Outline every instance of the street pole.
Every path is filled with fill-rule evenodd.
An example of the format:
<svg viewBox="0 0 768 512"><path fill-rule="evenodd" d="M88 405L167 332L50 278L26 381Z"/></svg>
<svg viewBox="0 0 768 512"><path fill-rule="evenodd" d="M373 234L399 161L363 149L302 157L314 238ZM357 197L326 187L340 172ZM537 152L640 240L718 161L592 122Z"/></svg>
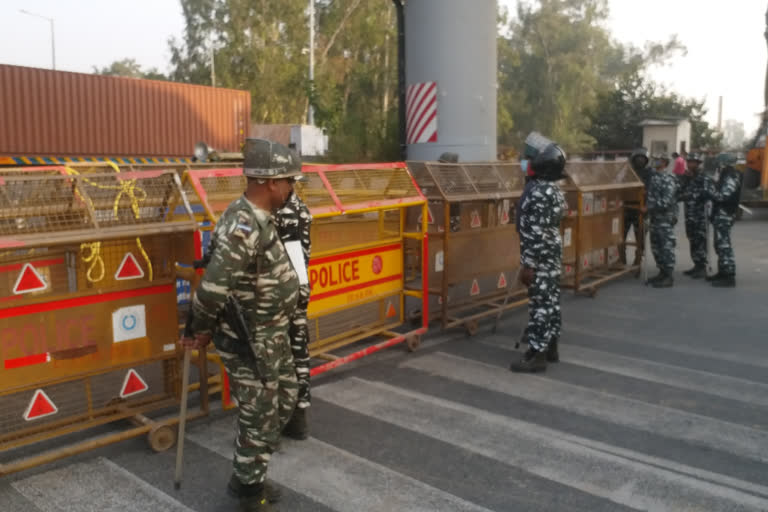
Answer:
<svg viewBox="0 0 768 512"><path fill-rule="evenodd" d="M28 10L21 9L20 12L27 15L43 19L48 21L50 25L51 39L51 47L52 65L52 69L56 70L55 42L55 36L54 19L50 17L45 16L27 11Z"/></svg>
<svg viewBox="0 0 768 512"><path fill-rule="evenodd" d="M212 87L216 87L215 63L214 56L214 51L213 44L211 41L210 52L210 57L211 77L211 81Z"/></svg>
<svg viewBox="0 0 768 512"><path fill-rule="evenodd" d="M55 72L56 68L56 62L55 41L55 37L54 22L53 18L49 19L50 23L51 37L51 41L52 63L52 68Z"/></svg>
<svg viewBox="0 0 768 512"><path fill-rule="evenodd" d="M309 49L309 76L310 90L314 96L314 67L315 63L314 59L315 49L315 7L314 0L309 0L309 30L310 34ZM312 104L312 98L310 98L310 102L308 114L308 124L314 126L314 108Z"/></svg>

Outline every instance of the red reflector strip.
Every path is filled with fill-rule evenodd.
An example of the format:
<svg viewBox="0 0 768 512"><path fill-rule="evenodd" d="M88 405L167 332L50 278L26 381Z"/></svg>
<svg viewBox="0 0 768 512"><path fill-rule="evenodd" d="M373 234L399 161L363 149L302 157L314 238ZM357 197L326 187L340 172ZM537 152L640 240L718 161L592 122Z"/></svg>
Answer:
<svg viewBox="0 0 768 512"><path fill-rule="evenodd" d="M4 360L4 369L12 369L35 365L45 363L49 361L49 357L48 353L43 353L34 355Z"/></svg>

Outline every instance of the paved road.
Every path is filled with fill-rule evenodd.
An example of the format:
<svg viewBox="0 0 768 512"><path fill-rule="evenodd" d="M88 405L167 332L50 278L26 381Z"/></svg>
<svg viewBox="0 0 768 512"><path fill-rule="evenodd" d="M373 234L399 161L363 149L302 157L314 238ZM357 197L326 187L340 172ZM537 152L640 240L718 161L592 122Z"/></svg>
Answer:
<svg viewBox="0 0 768 512"><path fill-rule="evenodd" d="M274 458L270 476L286 490L281 511L393 512L430 511L764 511L768 510L768 307L768 216L739 223L736 232L740 287L734 290L717 290L679 275L673 290L646 289L631 278L602 288L595 299L564 296L563 362L539 376L519 376L506 370L514 355L511 340L524 321L524 312L510 313L497 336L490 334L487 323L473 339L460 332L436 335L415 355L394 349L315 381L311 440L286 443ZM236 510L236 503L223 492L230 473L233 416L222 413L189 426L185 486L177 493L172 486L173 453L153 455L139 439L0 480L0 511L24 511L185 511L214 512ZM678 269L689 266L690 260L681 255Z"/></svg>

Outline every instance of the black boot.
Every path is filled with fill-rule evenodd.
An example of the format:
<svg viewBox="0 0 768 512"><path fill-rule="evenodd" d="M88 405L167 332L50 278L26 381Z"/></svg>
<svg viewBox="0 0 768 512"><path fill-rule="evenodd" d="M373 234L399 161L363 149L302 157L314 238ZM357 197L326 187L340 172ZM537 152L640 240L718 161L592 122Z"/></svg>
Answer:
<svg viewBox="0 0 768 512"><path fill-rule="evenodd" d="M509 369L514 372L529 373L542 372L546 370L547 363L546 358L546 353L537 351L530 347L522 356L520 360L511 364Z"/></svg>
<svg viewBox="0 0 768 512"><path fill-rule="evenodd" d="M672 287L674 283L673 277L671 273L663 272L660 278L652 283L653 288L665 288Z"/></svg>
<svg viewBox="0 0 768 512"><path fill-rule="evenodd" d="M657 275L650 278L646 281L646 284L652 284L661 279L664 277L664 272L660 271Z"/></svg>
<svg viewBox="0 0 768 512"><path fill-rule="evenodd" d="M684 275L688 275L689 276L693 274L698 271L699 267L699 265L695 265L694 267L690 269L683 272Z"/></svg>
<svg viewBox="0 0 768 512"><path fill-rule="evenodd" d="M715 274L710 276L706 276L706 281L711 282L719 279L723 277L723 273L720 271L719 271Z"/></svg>
<svg viewBox="0 0 768 512"><path fill-rule="evenodd" d="M552 363L556 363L560 361L559 357L558 344L558 338L553 338L548 346L546 353L546 361Z"/></svg>
<svg viewBox="0 0 768 512"><path fill-rule="evenodd" d="M723 274L720 278L713 280L711 284L713 287L732 288L736 286L735 275L731 274Z"/></svg>
<svg viewBox="0 0 768 512"><path fill-rule="evenodd" d="M694 279L698 279L705 278L707 275L706 268L703 264L694 268L694 272L692 272L689 276Z"/></svg>
<svg viewBox="0 0 768 512"><path fill-rule="evenodd" d="M242 512L273 512L274 510L271 506L266 496L265 485L261 483L257 484L247 485L241 485L240 492L240 507Z"/></svg>
<svg viewBox="0 0 768 512"><path fill-rule="evenodd" d="M291 418L283 429L283 434L288 437L297 440L304 440L308 438L307 408L297 408L294 411L294 412Z"/></svg>
<svg viewBox="0 0 768 512"><path fill-rule="evenodd" d="M282 496L282 492L279 487L276 486L268 479L263 482L263 486L266 499L270 503L275 503L279 502ZM230 496L237 498L243 497L243 488L246 488L250 486L243 486L239 479L234 475L232 475L227 487L227 491Z"/></svg>

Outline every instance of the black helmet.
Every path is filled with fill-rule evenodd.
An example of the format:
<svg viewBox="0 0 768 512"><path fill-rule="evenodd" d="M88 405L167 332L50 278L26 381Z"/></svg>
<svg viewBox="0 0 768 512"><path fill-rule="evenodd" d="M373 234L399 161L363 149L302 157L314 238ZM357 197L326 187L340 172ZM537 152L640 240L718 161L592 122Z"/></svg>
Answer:
<svg viewBox="0 0 768 512"><path fill-rule="evenodd" d="M645 147L641 147L634 150L631 154L629 158L630 164L635 171L639 171L644 169L647 167L650 160L649 158L648 151Z"/></svg>
<svg viewBox="0 0 768 512"><path fill-rule="evenodd" d="M563 178L566 161L566 153L555 143L550 143L537 154L530 163L533 170L535 177L549 181L556 181Z"/></svg>
<svg viewBox="0 0 768 512"><path fill-rule="evenodd" d="M295 151L279 143L262 139L249 139L245 141L243 168L243 174L250 178L269 179L288 178L300 176L302 171L300 158Z"/></svg>
<svg viewBox="0 0 768 512"><path fill-rule="evenodd" d="M451 163L456 164L459 160L459 156L457 153L449 152L443 152L438 159L438 163Z"/></svg>
<svg viewBox="0 0 768 512"><path fill-rule="evenodd" d="M699 154L697 153L689 153L687 156L686 161L691 162L691 161L695 161L699 163L703 163L703 160Z"/></svg>

